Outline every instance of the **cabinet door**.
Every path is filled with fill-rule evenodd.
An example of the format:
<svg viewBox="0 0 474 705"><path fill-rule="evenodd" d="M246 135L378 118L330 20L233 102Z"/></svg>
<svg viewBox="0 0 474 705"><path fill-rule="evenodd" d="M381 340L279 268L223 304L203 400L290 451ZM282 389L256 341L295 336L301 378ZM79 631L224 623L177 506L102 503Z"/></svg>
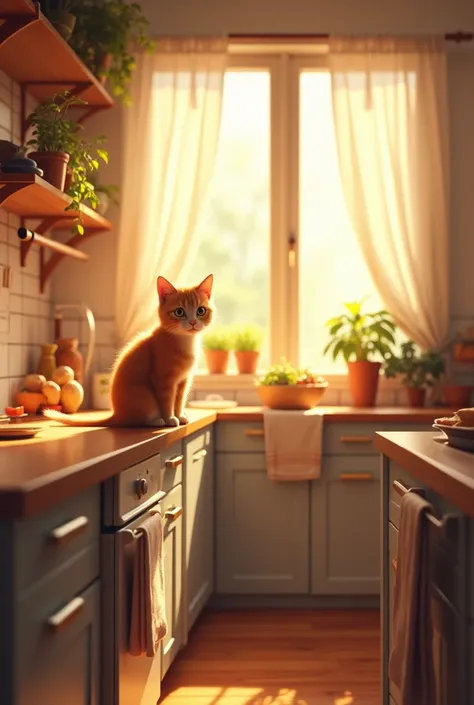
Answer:
<svg viewBox="0 0 474 705"><path fill-rule="evenodd" d="M190 630L213 591L214 573L214 486L212 430L207 430L189 439L186 445L185 458L185 513L184 518L186 537L186 601L188 613L187 629Z"/></svg>
<svg viewBox="0 0 474 705"><path fill-rule="evenodd" d="M321 479L312 482L311 493L311 594L340 595L365 595L378 594L380 589L380 502L379 459L374 456L325 457Z"/></svg>
<svg viewBox="0 0 474 705"><path fill-rule="evenodd" d="M17 705L30 705L35 702L55 705L98 705L99 616L99 580L95 581L89 588L64 603L56 604L55 593L65 587L58 580L53 583L46 583L44 588L33 593L19 607L20 612L18 630L19 665L18 676L19 697Z"/></svg>
<svg viewBox="0 0 474 705"><path fill-rule="evenodd" d="M168 632L162 641L162 678L163 678L183 644L183 598L182 571L183 549L182 518L183 504L182 485L177 485L162 499L161 510L164 522L164 569L166 612Z"/></svg>
<svg viewBox="0 0 474 705"><path fill-rule="evenodd" d="M264 453L217 453L216 480L217 493L216 504L217 588L218 593L237 594L292 594L309 592L309 483L304 481L276 483L268 479Z"/></svg>

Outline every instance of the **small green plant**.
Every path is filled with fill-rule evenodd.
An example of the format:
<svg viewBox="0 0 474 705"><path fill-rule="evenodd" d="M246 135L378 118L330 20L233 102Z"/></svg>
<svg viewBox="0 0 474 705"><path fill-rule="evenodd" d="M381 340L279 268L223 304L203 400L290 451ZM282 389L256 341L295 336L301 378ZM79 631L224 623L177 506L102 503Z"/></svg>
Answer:
<svg viewBox="0 0 474 705"><path fill-rule="evenodd" d="M409 340L401 345L400 356L392 352L386 359L384 366L384 373L387 378L393 378L400 375L402 384L406 387L411 388L421 388L432 387L445 371L445 360L441 353L434 351L429 351L423 352L418 349L413 341Z"/></svg>
<svg viewBox="0 0 474 705"><path fill-rule="evenodd" d="M222 326L217 326L205 334L203 338L203 348L206 350L215 350L228 351L232 349L233 341L233 336L232 332L229 328Z"/></svg>
<svg viewBox="0 0 474 705"><path fill-rule="evenodd" d="M256 384L267 386L282 385L286 386L291 385L314 384L325 384L325 380L322 376L314 375L308 368L297 368L290 363L283 357L279 364L270 366L266 373L257 380Z"/></svg>
<svg viewBox="0 0 474 705"><path fill-rule="evenodd" d="M264 336L263 330L258 326L251 324L246 325L236 325L233 330L233 348L235 351L246 352L258 352L261 348Z"/></svg>
<svg viewBox="0 0 474 705"><path fill-rule="evenodd" d="M69 154L77 139L76 135L82 127L74 121L69 119L68 112L71 107L87 105L87 101L74 96L70 92L66 91L54 95L51 99L39 104L30 114L27 119L27 124L32 127L32 134L26 145L28 151L47 152L64 152Z"/></svg>
<svg viewBox="0 0 474 705"><path fill-rule="evenodd" d="M80 234L84 234L80 206L86 202L91 208L96 209L99 203L99 199L90 176L99 169L99 159L108 164L108 152L100 146L107 140L103 135L98 136L92 140L85 140L76 135L77 139L70 147L69 169L71 176L71 183L67 193L72 199L66 210L78 211L78 219L74 229Z"/></svg>
<svg viewBox="0 0 474 705"><path fill-rule="evenodd" d="M73 7L76 18L76 25L70 43L76 52L96 76L108 79L113 94L121 97L125 104L131 103L128 87L135 65L133 53L133 44L151 52L156 44L147 35L149 24L139 3L135 2L129 3L124 0L77 0Z"/></svg>
<svg viewBox="0 0 474 705"><path fill-rule="evenodd" d="M395 343L394 334L396 327L389 313L383 310L372 313L363 313L362 308L364 301L343 304L348 312L342 314L327 321L326 325L329 329L331 340L324 349L324 354L331 353L334 361L341 355L346 362L353 361L372 361L373 357L383 360L390 354Z"/></svg>

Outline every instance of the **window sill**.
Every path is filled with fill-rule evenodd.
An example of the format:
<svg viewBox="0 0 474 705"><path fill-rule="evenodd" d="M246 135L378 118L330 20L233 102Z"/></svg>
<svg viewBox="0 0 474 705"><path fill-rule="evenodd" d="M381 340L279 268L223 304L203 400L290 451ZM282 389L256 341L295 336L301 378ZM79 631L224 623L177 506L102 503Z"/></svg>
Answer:
<svg viewBox="0 0 474 705"><path fill-rule="evenodd" d="M247 390L255 388L255 376L244 374L211 374L202 372L195 374L193 387L196 391L201 390L211 391L226 390ZM324 377L328 383L330 388L334 390L347 390L349 387L348 375L325 375ZM394 379L388 379L381 377L379 383L379 389L382 391L397 391L402 389L400 382Z"/></svg>

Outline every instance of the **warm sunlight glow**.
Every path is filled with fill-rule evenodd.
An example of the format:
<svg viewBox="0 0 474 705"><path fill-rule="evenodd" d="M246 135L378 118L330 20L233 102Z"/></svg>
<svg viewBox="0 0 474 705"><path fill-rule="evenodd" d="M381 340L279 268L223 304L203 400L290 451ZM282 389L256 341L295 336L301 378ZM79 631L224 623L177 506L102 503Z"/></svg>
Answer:
<svg viewBox="0 0 474 705"><path fill-rule="evenodd" d="M256 688L234 687L221 688L207 687L179 687L163 699L163 705L356 705L351 693L346 691L342 697L337 697L333 700L331 696L308 700L299 696L297 689L287 688Z"/></svg>

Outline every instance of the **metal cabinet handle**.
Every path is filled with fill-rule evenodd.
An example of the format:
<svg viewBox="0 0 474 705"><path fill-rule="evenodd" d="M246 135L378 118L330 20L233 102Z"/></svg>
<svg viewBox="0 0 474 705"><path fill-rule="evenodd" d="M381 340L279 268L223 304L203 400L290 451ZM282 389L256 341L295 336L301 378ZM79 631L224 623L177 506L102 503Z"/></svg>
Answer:
<svg viewBox="0 0 474 705"><path fill-rule="evenodd" d="M178 455L174 457L167 460L166 460L165 464L165 468L168 469L175 469L182 465L183 461L183 455Z"/></svg>
<svg viewBox="0 0 474 705"><path fill-rule="evenodd" d="M65 628L75 619L83 609L86 601L81 597L77 597L72 600L64 607L51 616L47 621L48 626L52 631L56 633L63 630Z"/></svg>
<svg viewBox="0 0 474 705"><path fill-rule="evenodd" d="M193 462L195 462L203 458L207 455L207 451L206 449L202 449L198 451L196 451L193 455Z"/></svg>
<svg viewBox="0 0 474 705"><path fill-rule="evenodd" d="M52 530L48 537L50 541L56 544L61 544L84 532L88 525L89 521L88 516L79 516L74 519Z"/></svg>
<svg viewBox="0 0 474 705"><path fill-rule="evenodd" d="M244 432L246 436L253 437L260 437L264 436L264 429L244 429L246 430Z"/></svg>
<svg viewBox="0 0 474 705"><path fill-rule="evenodd" d="M172 522L176 521L182 514L183 512L183 507L177 506L179 507L174 507L169 509L165 511L164 518Z"/></svg>
<svg viewBox="0 0 474 705"><path fill-rule="evenodd" d="M426 511L425 515L426 519L437 529L445 531L448 537L456 537L459 523L459 516L454 514L445 514L441 521L431 513ZM403 483L398 480L393 480L392 485L393 489L402 497L408 492L412 492L425 498L425 490L417 487L411 488L406 487Z"/></svg>
<svg viewBox="0 0 474 705"><path fill-rule="evenodd" d="M392 486L396 493L403 497L410 489L411 488L408 488L404 485L398 480L394 480L392 484Z"/></svg>
<svg viewBox="0 0 474 705"><path fill-rule="evenodd" d="M340 439L339 439L341 443L372 443L372 437L368 436L340 436Z"/></svg>
<svg viewBox="0 0 474 705"><path fill-rule="evenodd" d="M373 475L370 473L358 472L360 473L342 473L339 475L339 479L345 481L368 481L373 480Z"/></svg>

